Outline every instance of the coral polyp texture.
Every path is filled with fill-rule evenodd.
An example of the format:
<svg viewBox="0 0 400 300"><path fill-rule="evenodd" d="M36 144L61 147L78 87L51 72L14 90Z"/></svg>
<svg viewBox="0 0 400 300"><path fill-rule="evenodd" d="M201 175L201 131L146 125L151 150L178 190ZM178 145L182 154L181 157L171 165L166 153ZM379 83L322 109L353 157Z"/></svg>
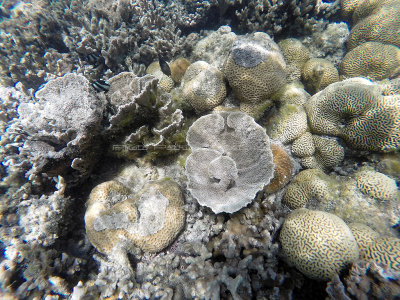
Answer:
<svg viewBox="0 0 400 300"><path fill-rule="evenodd" d="M231 86L240 102L246 103L255 104L265 101L270 96L284 85L286 78L286 63L279 47L271 38L267 33L257 32L256 33L240 37L234 42L229 55L223 67L223 71L226 76L230 86Z"/></svg>
<svg viewBox="0 0 400 300"><path fill-rule="evenodd" d="M150 182L135 196L127 187L116 181L108 181L97 186L92 190L87 203L88 207L85 216L86 231L90 241L100 252L111 255L122 252L132 252L136 246L146 252L157 252L162 250L174 240L184 225L185 214L182 208L184 202L182 193L178 184L168 181Z"/></svg>
<svg viewBox="0 0 400 300"><path fill-rule="evenodd" d="M398 95L383 96L379 85L362 78L352 78L340 82L334 83L310 98L305 107L307 112L310 128L313 133L337 136L343 138L350 147L357 149L375 151L394 151L400 148L400 103Z"/></svg>
<svg viewBox="0 0 400 300"><path fill-rule="evenodd" d="M301 71L304 65L310 58L310 51L302 44L300 40L293 38L288 38L279 42L278 44L282 52L287 64L287 68L289 76L289 79L294 80L299 80L301 75Z"/></svg>
<svg viewBox="0 0 400 300"><path fill-rule="evenodd" d="M365 77L372 80L381 80L389 78L393 78L398 75L400 75L400 48L392 45L388 45L377 42L366 42L349 51L343 59L340 65L340 74L342 78L359 77Z"/></svg>
<svg viewBox="0 0 400 300"><path fill-rule="evenodd" d="M297 269L310 278L317 280L329 280L334 276L342 271L358 259L359 255L358 245L350 229L343 220L333 214L321 211L315 211L302 208L294 211L288 215L282 227L280 234L280 239L283 251L290 262L294 264Z"/></svg>
<svg viewBox="0 0 400 300"><path fill-rule="evenodd" d="M199 113L210 110L221 104L224 100L227 94L225 79L223 73L216 68L204 61L197 61L188 67L182 80L182 90L184 99Z"/></svg>
<svg viewBox="0 0 400 300"><path fill-rule="evenodd" d="M224 112L206 115L200 118L192 124L187 133L187 142L193 151L186 160L186 172L188 179L188 189L201 205L209 207L216 213L226 212L231 213L235 212L249 204L260 190L272 179L274 172L274 166L272 152L270 148L270 141L263 128L256 123L253 118L241 112Z"/></svg>

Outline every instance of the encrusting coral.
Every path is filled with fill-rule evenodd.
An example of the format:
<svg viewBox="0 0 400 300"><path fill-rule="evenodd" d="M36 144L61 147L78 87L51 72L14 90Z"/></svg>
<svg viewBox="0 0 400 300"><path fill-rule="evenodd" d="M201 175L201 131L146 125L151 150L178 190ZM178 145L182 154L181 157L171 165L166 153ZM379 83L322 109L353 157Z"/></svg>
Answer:
<svg viewBox="0 0 400 300"><path fill-rule="evenodd" d="M257 193L273 178L274 170L273 158L269 140L263 128L256 123L253 118L241 112L224 112L206 115L195 121L189 129L187 135L187 142L193 151L186 160L186 172L188 179L188 189L201 205L209 207L216 213L226 212L232 213L244 207L252 201Z"/></svg>
<svg viewBox="0 0 400 300"><path fill-rule="evenodd" d="M290 262L294 264L297 269L310 278L317 280L329 280L359 258L359 250L355 239L350 229L343 220L333 214L321 211L317 211L301 208L290 213L284 222L280 234L280 239L283 251Z"/></svg>
<svg viewBox="0 0 400 300"><path fill-rule="evenodd" d="M132 252L135 246L147 252L158 252L168 246L176 237L184 225L185 214L181 207L184 203L182 193L179 187L174 181L149 182L136 196L129 189L117 181L111 181L105 182L95 187L90 194L85 215L86 232L90 241L99 251L111 256L116 252Z"/></svg>
<svg viewBox="0 0 400 300"><path fill-rule="evenodd" d="M360 78L352 78L340 82L334 83L312 97L305 105L312 134L313 133L331 135L343 138L348 145L356 149L375 151L394 151L400 148L400 102L397 95L383 96L381 87L366 79Z"/></svg>
<svg viewBox="0 0 400 300"><path fill-rule="evenodd" d="M204 61L197 61L188 67L182 79L182 93L184 98L195 110L198 113L211 110L223 102L227 94L225 79L223 73L216 68Z"/></svg>

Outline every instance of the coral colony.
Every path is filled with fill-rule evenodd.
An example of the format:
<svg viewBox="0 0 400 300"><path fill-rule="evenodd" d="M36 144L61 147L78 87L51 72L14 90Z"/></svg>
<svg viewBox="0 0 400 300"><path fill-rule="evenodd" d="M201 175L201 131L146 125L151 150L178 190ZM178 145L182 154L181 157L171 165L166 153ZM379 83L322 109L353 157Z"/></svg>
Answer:
<svg viewBox="0 0 400 300"><path fill-rule="evenodd" d="M2 255L0 261L0 298L9 299L294 299L394 299L400 297L400 71L400 0L272 1L166 1L152 0L130 1L61 1L11 0L0 3L0 192L0 230Z"/></svg>

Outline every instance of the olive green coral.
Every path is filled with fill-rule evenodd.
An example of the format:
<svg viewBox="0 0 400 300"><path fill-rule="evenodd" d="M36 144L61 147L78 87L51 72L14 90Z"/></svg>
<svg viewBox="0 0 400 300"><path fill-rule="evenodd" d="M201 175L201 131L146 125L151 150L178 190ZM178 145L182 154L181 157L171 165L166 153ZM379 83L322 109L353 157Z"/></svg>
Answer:
<svg viewBox="0 0 400 300"><path fill-rule="evenodd" d="M346 79L346 78L362 76L372 80L381 80L394 77L400 74L400 48L392 45L387 45L377 42L366 42L348 52L340 64L340 74L342 78Z"/></svg>
<svg viewBox="0 0 400 300"><path fill-rule="evenodd" d="M359 250L355 239L350 229L343 220L336 216L327 212L310 210L302 208L294 211L288 215L282 227L280 234L280 239L283 251L290 262L294 264L297 269L310 278L317 280L328 280L346 268L350 264L358 259L359 255Z"/></svg>
<svg viewBox="0 0 400 300"><path fill-rule="evenodd" d="M350 146L357 149L375 151L393 151L399 149L400 145L400 101L398 95L386 96L382 95L380 86L362 78L352 78L340 82L334 83L312 97L305 105L311 130L314 133L325 135L331 135L343 138Z"/></svg>
<svg viewBox="0 0 400 300"><path fill-rule="evenodd" d="M121 183L113 180L101 184L95 187L90 194L85 215L86 232L91 243L101 252L111 256L114 251L131 252L136 246L147 252L158 252L168 246L176 237L184 225L185 213L181 207L184 203L182 193L179 186L175 182L165 181L149 182L137 195Z"/></svg>
<svg viewBox="0 0 400 300"><path fill-rule="evenodd" d="M182 80L182 90L184 99L199 113L212 109L221 104L225 98L226 94L226 88L225 79L223 73L216 68L204 61L197 61L187 68Z"/></svg>
<svg viewBox="0 0 400 300"><path fill-rule="evenodd" d="M339 74L337 68L329 61L325 59L319 58L314 58L309 60L304 64L301 75L303 81L306 87L307 91L313 94L323 89L332 83L339 81Z"/></svg>
<svg viewBox="0 0 400 300"><path fill-rule="evenodd" d="M265 100L275 92L279 90L285 82L286 78L286 65L282 54L277 44L272 40L268 34L261 32L257 32L250 35L240 38L234 42L230 53L223 67L223 71L230 85L234 91L236 96L241 102L250 103L259 103Z"/></svg>

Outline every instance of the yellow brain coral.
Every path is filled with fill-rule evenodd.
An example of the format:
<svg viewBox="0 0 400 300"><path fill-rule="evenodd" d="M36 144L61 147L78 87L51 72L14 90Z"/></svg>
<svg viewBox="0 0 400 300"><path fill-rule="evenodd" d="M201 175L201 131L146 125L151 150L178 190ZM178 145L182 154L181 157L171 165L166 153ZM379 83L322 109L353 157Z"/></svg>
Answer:
<svg viewBox="0 0 400 300"><path fill-rule="evenodd" d="M270 38L267 33L257 32L239 39L234 44L224 66L223 71L230 85L234 91L236 96L241 102L250 103L259 103L265 100L271 95L282 87L286 79L286 65L282 54L277 44Z"/></svg>
<svg viewBox="0 0 400 300"><path fill-rule="evenodd" d="M398 33L400 29L400 18L398 17L400 14L400 2L398 0L394 1L381 1L381 3L374 1L377 4L372 8L376 8L371 10L371 6L367 6L369 1L364 1L365 5L359 7L358 11L361 12L354 11L355 17L353 17L357 22L353 27L347 42L347 46L348 50L351 50L363 43L370 41L380 42L386 44L392 44L400 47L400 36Z"/></svg>
<svg viewBox="0 0 400 300"><path fill-rule="evenodd" d="M115 251L131 252L136 247L148 252L158 252L168 246L176 237L184 225L185 214L181 207L184 203L180 187L174 182L170 181L150 182L136 195L132 194L130 190L117 181L108 181L97 186L92 190L87 203L88 207L85 216L86 232L91 243L102 253L111 254Z"/></svg>
<svg viewBox="0 0 400 300"><path fill-rule="evenodd" d="M289 79L293 80L298 79L299 81L301 74L301 70L306 62L310 59L310 53L308 49L302 44L300 40L293 38L289 38L281 41L278 44L281 49L285 59L287 63L287 70L289 75Z"/></svg>
<svg viewBox="0 0 400 300"><path fill-rule="evenodd" d="M293 181L289 185L283 197L283 203L291 209L303 208L313 198L319 201L325 198L329 198L330 194L328 182L329 182L329 177L322 171L318 169L308 169L302 171L296 175Z"/></svg>
<svg viewBox="0 0 400 300"><path fill-rule="evenodd" d="M320 92L314 95L305 105L311 130L313 133L338 136L342 138L352 147L358 149L374 151L391 151L399 149L400 145L400 96L396 95L386 96L382 95L382 91L380 86L362 78L353 78L332 84Z"/></svg>
<svg viewBox="0 0 400 300"><path fill-rule="evenodd" d="M372 80L382 80L400 75L400 48L392 45L387 45L377 42L367 42L360 45L347 53L340 64L340 74L343 78L356 77L360 76L368 78Z"/></svg>
<svg viewBox="0 0 400 300"><path fill-rule="evenodd" d="M400 200L399 196L399 192L397 186L396 181L382 173L375 171L371 169L364 169L354 174L356 179L357 187L364 193L368 195L373 198L385 201L386 200Z"/></svg>
<svg viewBox="0 0 400 300"><path fill-rule="evenodd" d="M283 251L290 262L294 264L297 269L310 278L317 280L329 280L353 262L358 259L359 255L358 245L350 229L342 219L332 214L321 211L314 211L302 208L294 211L287 217L282 227L280 234L280 239Z"/></svg>
<svg viewBox="0 0 400 300"><path fill-rule="evenodd" d="M223 73L216 68L204 61L197 61L188 67L182 79L182 90L184 99L199 113L212 109L221 104L225 98L226 94L226 86Z"/></svg>
<svg viewBox="0 0 400 300"><path fill-rule="evenodd" d="M323 89L332 83L339 81L339 74L337 68L329 61L325 59L318 58L314 58L309 60L304 64L301 75L307 90L308 91L313 94Z"/></svg>
<svg viewBox="0 0 400 300"><path fill-rule="evenodd" d="M400 239L396 238L388 237L383 238L377 239L372 243L368 244L365 250L362 254L363 254L363 259L367 260L371 260L381 264L389 265L388 266L397 271L400 271Z"/></svg>

